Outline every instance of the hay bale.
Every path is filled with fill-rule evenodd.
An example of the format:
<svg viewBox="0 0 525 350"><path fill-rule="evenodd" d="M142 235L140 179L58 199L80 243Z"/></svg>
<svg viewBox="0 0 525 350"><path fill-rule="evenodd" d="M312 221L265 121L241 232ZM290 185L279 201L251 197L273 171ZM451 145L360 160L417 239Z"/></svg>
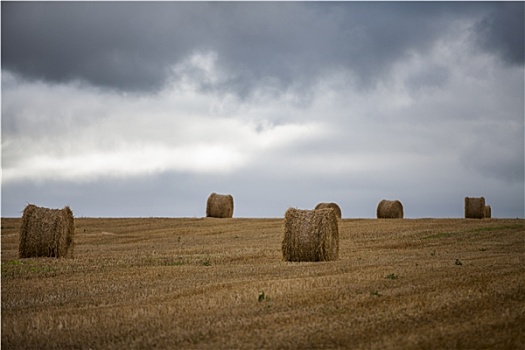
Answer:
<svg viewBox="0 0 525 350"><path fill-rule="evenodd" d="M402 203L398 200L388 200L382 199L379 203L376 210L377 218L403 218L404 216L403 207Z"/></svg>
<svg viewBox="0 0 525 350"><path fill-rule="evenodd" d="M342 213L340 207L335 203L331 202L329 203L320 203L314 208L317 209L321 209L332 208L335 212L336 215L339 219L342 218Z"/></svg>
<svg viewBox="0 0 525 350"><path fill-rule="evenodd" d="M285 214L284 236L282 244L283 259L287 261L329 261L338 259L339 247L339 242L338 221L335 212L332 208L312 210L300 210L293 208L289 208Z"/></svg>
<svg viewBox="0 0 525 350"><path fill-rule="evenodd" d="M40 257L66 257L69 251L71 258L73 253L74 219L73 214L68 205L62 209L50 209L28 204L24 210L20 229L19 248L19 258Z"/></svg>
<svg viewBox="0 0 525 350"><path fill-rule="evenodd" d="M233 197L230 195L223 195L212 193L208 198L207 202L206 213L206 217L223 218L232 218L233 215L234 205Z"/></svg>
<svg viewBox="0 0 525 350"><path fill-rule="evenodd" d="M486 205L485 208L484 214L484 218L486 218L490 219L491 217L491 207L490 205Z"/></svg>
<svg viewBox="0 0 525 350"><path fill-rule="evenodd" d="M465 203L464 208L465 218L473 218L480 219L484 218L485 214L485 201L484 197L465 197Z"/></svg>

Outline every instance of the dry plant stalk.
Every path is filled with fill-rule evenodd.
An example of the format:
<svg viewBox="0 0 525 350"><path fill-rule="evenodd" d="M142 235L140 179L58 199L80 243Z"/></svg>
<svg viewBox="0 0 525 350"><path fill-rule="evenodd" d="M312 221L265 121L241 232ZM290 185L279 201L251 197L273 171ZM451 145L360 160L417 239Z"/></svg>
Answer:
<svg viewBox="0 0 525 350"><path fill-rule="evenodd" d="M339 247L339 241L338 220L335 211L331 208L312 210L300 210L293 208L289 208L285 214L284 236L282 244L283 259L287 261L330 261L338 259Z"/></svg>
<svg viewBox="0 0 525 350"><path fill-rule="evenodd" d="M50 209L28 204L23 213L20 230L19 247L19 258L42 257L54 257L59 258L73 255L74 218L72 212L68 206L61 209Z"/></svg>
<svg viewBox="0 0 525 350"><path fill-rule="evenodd" d="M387 200L383 199L378 204L376 213L378 218L403 218L404 216L403 207L402 203L398 200Z"/></svg>
<svg viewBox="0 0 525 350"><path fill-rule="evenodd" d="M342 213L340 208L338 205L338 204L332 202L328 203L323 203L323 202L316 205L315 209L321 209L332 208L335 212L335 213L338 218L342 218Z"/></svg>
<svg viewBox="0 0 525 350"><path fill-rule="evenodd" d="M486 205L485 207L484 216L485 218L489 218L490 220L491 216L491 207L490 205Z"/></svg>
<svg viewBox="0 0 525 350"><path fill-rule="evenodd" d="M213 193L208 197L206 211L206 217L223 218L233 218L234 202L232 195L224 195Z"/></svg>
<svg viewBox="0 0 525 350"><path fill-rule="evenodd" d="M465 197L465 207L464 205L465 218L473 218L480 219L484 218L485 214L485 198L483 197Z"/></svg>

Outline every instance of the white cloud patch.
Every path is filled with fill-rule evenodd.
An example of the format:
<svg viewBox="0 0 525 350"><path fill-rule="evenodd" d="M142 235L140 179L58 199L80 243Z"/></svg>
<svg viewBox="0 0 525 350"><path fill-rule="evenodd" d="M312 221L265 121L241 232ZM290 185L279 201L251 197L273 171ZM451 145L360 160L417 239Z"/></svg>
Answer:
<svg viewBox="0 0 525 350"><path fill-rule="evenodd" d="M3 166L3 179L5 183L24 180L49 180L92 181L102 176L123 177L170 171L205 173L226 173L235 171L245 166L262 153L278 149L298 140L312 138L323 133L322 123L311 121L274 124L272 120L266 118L268 111L266 106L245 106L232 103L229 107L221 108L215 106L228 103L228 96L200 91L190 83L168 89L155 96L117 95L94 89L79 84L57 85L48 85L37 82L20 81L9 73L4 72L5 85L4 94L3 114L9 116L4 126L4 136L2 140ZM196 58L189 61L205 64L206 74L214 74L208 62ZM277 101L277 105L287 102Z"/></svg>

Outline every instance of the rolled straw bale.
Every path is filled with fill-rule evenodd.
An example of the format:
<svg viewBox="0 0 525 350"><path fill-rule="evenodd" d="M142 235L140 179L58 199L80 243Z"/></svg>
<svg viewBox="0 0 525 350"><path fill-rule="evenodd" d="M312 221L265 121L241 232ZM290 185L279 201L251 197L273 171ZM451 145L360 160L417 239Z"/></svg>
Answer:
<svg viewBox="0 0 525 350"><path fill-rule="evenodd" d="M208 197L206 211L206 217L223 218L232 218L233 215L234 205L233 197L230 195L224 195L213 193Z"/></svg>
<svg viewBox="0 0 525 350"><path fill-rule="evenodd" d="M465 218L473 218L480 219L484 218L485 212L485 201L484 197L465 197L465 203L464 208L465 214Z"/></svg>
<svg viewBox="0 0 525 350"><path fill-rule="evenodd" d="M28 204L24 210L20 229L19 248L19 258L40 257L66 257L68 251L72 257L73 249L74 223L73 213L68 206L61 209L50 209Z"/></svg>
<svg viewBox="0 0 525 350"><path fill-rule="evenodd" d="M331 208L312 210L300 210L293 208L289 208L285 214L284 236L282 244L283 259L287 261L329 261L338 259L339 247L339 243L338 220L334 210Z"/></svg>
<svg viewBox="0 0 525 350"><path fill-rule="evenodd" d="M338 218L340 218L342 217L342 213L340 207L335 203L332 202L328 203L320 203L314 208L317 209L323 209L330 208L334 209L335 213Z"/></svg>
<svg viewBox="0 0 525 350"><path fill-rule="evenodd" d="M490 205L486 205L485 208L484 214L484 218L489 218L490 220L491 216L491 207Z"/></svg>
<svg viewBox="0 0 525 350"><path fill-rule="evenodd" d="M388 200L383 199L379 203L376 210L377 218L403 218L404 215L402 203L398 200Z"/></svg>

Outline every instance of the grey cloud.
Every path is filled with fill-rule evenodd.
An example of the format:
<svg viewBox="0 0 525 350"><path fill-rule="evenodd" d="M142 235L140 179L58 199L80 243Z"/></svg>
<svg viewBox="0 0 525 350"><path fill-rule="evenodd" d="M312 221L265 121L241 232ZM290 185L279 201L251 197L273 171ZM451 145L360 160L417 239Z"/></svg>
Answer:
<svg viewBox="0 0 525 350"><path fill-rule="evenodd" d="M205 3L201 2L66 2L2 2L2 150L4 178L2 185L2 216L18 216L27 202L53 207L70 204L78 216L204 216L204 201L210 192L232 193L236 200L236 216L281 217L288 206L310 208L320 201L336 201L342 206L345 217L373 217L375 207L381 198L398 198L405 204L407 217L461 217L465 195L485 195L496 216L523 216L523 78L513 40L524 40L522 32L501 28L507 19L517 29L523 4L412 2ZM247 147L246 139L260 137L261 144L272 143L271 148L252 144L245 164L231 172L205 173L177 167L118 175L112 167L102 168L100 177L43 178L37 167L14 169L38 174L31 180L5 181L5 174L20 161L31 162L26 144L59 162L107 152L129 159L140 149L168 150L161 163L174 159L173 147L193 138L199 143L211 145L209 135L216 131L237 146ZM207 76L206 67L191 66L191 55L212 53L219 79ZM270 138L272 128L285 125L320 127L314 132L300 128L294 137L288 128ZM187 78L201 90L183 85ZM225 121L214 129L209 120ZM159 94L138 97L127 92ZM130 166L144 167L140 160ZM239 132L230 132L234 124Z"/></svg>
<svg viewBox="0 0 525 350"><path fill-rule="evenodd" d="M409 77L405 81L406 86L411 89L412 93L416 94L430 90L440 88L446 84L450 76L450 72L445 66L439 65L434 65L430 64L424 68L426 69L414 73Z"/></svg>
<svg viewBox="0 0 525 350"><path fill-rule="evenodd" d="M460 157L461 164L466 167L485 176L504 182L518 184L523 183L525 176L525 148L523 136L524 132L523 125L512 130L503 130L501 125L487 125L484 129L480 129L477 134L478 139L470 142L471 144Z"/></svg>
<svg viewBox="0 0 525 350"><path fill-rule="evenodd" d="M389 70L392 63L403 58L408 50L423 50L431 45L454 20L477 17L487 6L478 4L434 3L415 4L411 3L195 3L162 2L156 3L128 2L20 3L2 2L2 68L20 73L32 78L61 82L79 79L98 86L127 91L154 92L161 88L169 75L171 67L196 52L211 50L218 53L218 65L228 73L228 80L221 82L219 88L227 88L242 96L249 95L254 86L270 81L278 90L291 86L307 88L320 75L331 69L345 69L354 72L361 86L370 86ZM500 19L513 14L496 12L491 28L499 28ZM488 42L493 42L490 36L498 31L488 31Z"/></svg>
<svg viewBox="0 0 525 350"><path fill-rule="evenodd" d="M2 55L3 67L39 79L60 82L76 79L85 80L94 85L129 90L146 90L160 87L165 79L167 65L172 61L176 61L185 55L189 44L179 39L183 37L169 23L183 23L189 20L177 15L177 9L163 4L149 6L139 3L101 3L97 2L77 3L50 2L52 3L2 3ZM191 41L191 32L184 35Z"/></svg>
<svg viewBox="0 0 525 350"><path fill-rule="evenodd" d="M312 208L320 201L334 201L340 205L346 218L374 218L376 205L382 198L398 198L404 203L406 217L463 217L463 199L466 195L473 196L484 195L494 211L492 217L523 217L524 209L523 196L516 193L523 193L523 183L516 183L511 186L488 181L475 171L461 179L450 170L437 178L434 169L416 173L414 167L401 173L371 173L322 176L298 172L289 176L281 176L265 167L257 167L229 175L200 175L168 172L156 175L124 179L104 179L95 183L53 182L38 183L32 182L21 182L2 187L2 217L18 217L27 203L59 208L69 204L77 217L87 216L132 217L164 216L169 217L205 217L205 201L210 192L230 193L235 197L235 217L281 217L289 206L307 209Z"/></svg>
<svg viewBox="0 0 525 350"><path fill-rule="evenodd" d="M501 2L494 4L493 10L477 23L475 27L481 47L488 51L497 53L506 63L522 65L525 60L525 46L524 37L525 29L524 25L525 21L525 2Z"/></svg>

